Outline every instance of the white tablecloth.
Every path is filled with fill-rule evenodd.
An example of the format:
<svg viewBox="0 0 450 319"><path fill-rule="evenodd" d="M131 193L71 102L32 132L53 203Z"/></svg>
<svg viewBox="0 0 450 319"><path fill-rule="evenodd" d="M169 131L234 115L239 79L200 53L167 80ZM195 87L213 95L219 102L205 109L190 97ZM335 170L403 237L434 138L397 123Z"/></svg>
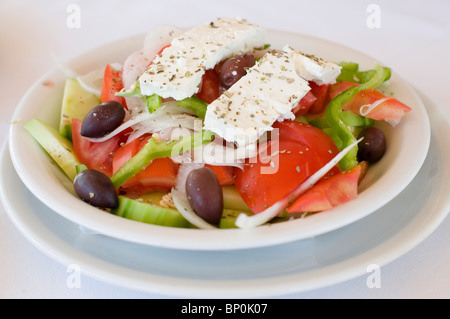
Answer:
<svg viewBox="0 0 450 319"><path fill-rule="evenodd" d="M0 5L0 84L2 95L0 111L0 141L2 145L6 142L9 126L8 122L21 97L39 77L54 66L49 52L53 52L64 61L99 45L141 33L159 24L170 24L182 27L190 27L220 17L242 17L268 28L306 34L340 43L373 56L392 68L429 98L450 118L449 96L450 72L450 2L446 0L412 1L364 1L356 0L324 1L279 0L239 1L234 0L220 1L211 0L169 1L99 1L1 0ZM68 274L65 267L47 256L25 239L9 218L4 208L0 205L0 298L164 298L107 284L92 278L84 278L81 289L69 289L66 284ZM287 296L291 298L450 298L450 253L449 216L436 231L414 249L382 268L383 284L379 289L369 289L364 276L328 287ZM79 20L71 19L73 5L80 10Z"/></svg>

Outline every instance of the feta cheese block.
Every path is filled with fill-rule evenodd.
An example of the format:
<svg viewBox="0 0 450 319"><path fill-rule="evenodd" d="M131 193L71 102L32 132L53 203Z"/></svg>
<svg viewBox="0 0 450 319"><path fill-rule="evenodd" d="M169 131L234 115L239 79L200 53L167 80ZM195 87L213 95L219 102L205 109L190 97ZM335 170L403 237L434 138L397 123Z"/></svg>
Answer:
<svg viewBox="0 0 450 319"><path fill-rule="evenodd" d="M334 84L341 71L341 67L334 63L330 62L318 57L304 53L298 50L295 50L288 45L286 45L283 50L294 62L298 75L308 81L313 81L319 85L328 84Z"/></svg>
<svg viewBox="0 0 450 319"><path fill-rule="evenodd" d="M171 45L162 52L139 78L141 93L147 96L157 94L163 98L172 98L179 100L190 97L197 93L205 71L212 68L223 59L236 55L245 53L263 45L265 30L259 26L238 18L220 18L210 23L198 26L184 33L172 40Z"/></svg>
<svg viewBox="0 0 450 319"><path fill-rule="evenodd" d="M265 132L272 130L273 123L279 119L295 118L291 111L307 93L310 89L307 81L298 76L294 64L285 52L272 51L262 57L256 65L249 69L247 73L227 91L223 93L220 97L208 106L204 123L204 128L213 132L229 142L235 143L236 147L252 147Z"/></svg>

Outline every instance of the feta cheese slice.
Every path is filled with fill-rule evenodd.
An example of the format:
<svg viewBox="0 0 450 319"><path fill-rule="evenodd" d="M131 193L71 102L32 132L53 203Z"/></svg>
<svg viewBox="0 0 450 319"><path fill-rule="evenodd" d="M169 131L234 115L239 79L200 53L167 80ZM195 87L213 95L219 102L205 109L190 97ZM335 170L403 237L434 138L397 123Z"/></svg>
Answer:
<svg viewBox="0 0 450 319"><path fill-rule="evenodd" d="M197 92L205 71L212 68L219 62L228 57L247 52L256 47L262 46L266 31L259 26L238 18L220 18L213 22L195 27L172 40L171 45L160 54L140 77L141 94L148 96L156 94L164 98L172 98L179 100L190 97Z"/></svg>
<svg viewBox="0 0 450 319"><path fill-rule="evenodd" d="M247 74L243 77L209 106L205 117L204 128L217 134L227 141L234 143L238 147L252 147L265 132L272 130L273 123L279 119L295 118L291 111L307 93L310 89L308 82L298 76L294 64L286 53L273 51L268 53L253 67L248 70Z"/></svg>
<svg viewBox="0 0 450 319"><path fill-rule="evenodd" d="M313 81L319 85L328 84L334 84L341 71L341 67L334 63L330 62L318 57L304 53L298 50L295 50L288 45L287 45L282 49L294 61L295 65L298 75L308 81Z"/></svg>

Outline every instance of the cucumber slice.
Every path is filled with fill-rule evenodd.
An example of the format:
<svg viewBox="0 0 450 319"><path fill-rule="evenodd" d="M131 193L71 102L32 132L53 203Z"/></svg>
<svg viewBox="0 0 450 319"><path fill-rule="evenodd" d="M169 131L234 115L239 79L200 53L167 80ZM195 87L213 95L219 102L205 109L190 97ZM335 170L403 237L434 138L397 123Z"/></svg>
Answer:
<svg viewBox="0 0 450 319"><path fill-rule="evenodd" d="M225 209L241 211L251 212L247 205L242 198L237 189L234 185L230 185L232 186L226 186L222 187L223 193L224 207Z"/></svg>
<svg viewBox="0 0 450 319"><path fill-rule="evenodd" d="M24 125L25 129L31 134L65 173L72 182L77 174L77 166L81 164L76 155L72 143L66 138L59 133L57 129L38 119L32 119Z"/></svg>
<svg viewBox="0 0 450 319"><path fill-rule="evenodd" d="M191 228L192 226L177 210L154 205L149 203L128 198L123 196L119 196L119 206L115 209L111 210L111 213L128 219L151 224L163 226L185 228Z"/></svg>
<svg viewBox="0 0 450 319"><path fill-rule="evenodd" d="M72 138L72 118L83 120L87 113L101 102L100 98L96 95L85 90L81 85L77 79L67 78L65 85L61 112L60 125L59 130L61 135L71 140Z"/></svg>

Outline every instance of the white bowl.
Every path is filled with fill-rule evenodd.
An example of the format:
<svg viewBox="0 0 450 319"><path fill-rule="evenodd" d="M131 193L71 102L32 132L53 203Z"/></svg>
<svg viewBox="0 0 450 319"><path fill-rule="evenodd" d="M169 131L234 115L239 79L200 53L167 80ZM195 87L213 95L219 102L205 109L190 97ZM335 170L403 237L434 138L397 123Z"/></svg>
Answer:
<svg viewBox="0 0 450 319"><path fill-rule="evenodd" d="M395 129L386 123L382 123L388 142L388 149L382 160L371 167L361 186L361 192L357 199L335 208L331 211L313 215L307 218L246 230L237 229L215 230L182 229L158 226L137 222L106 213L85 203L77 198L73 191L71 183L51 161L31 136L26 131L22 125L35 117L57 127L59 122L60 107L65 79L64 75L56 68L45 75L34 84L22 99L12 119L17 124L11 125L9 143L12 161L19 176L31 192L49 208L73 222L92 231L123 240L148 245L169 248L193 250L223 250L253 248L280 244L315 236L343 227L369 215L393 199L413 180L426 158L430 141L430 125L426 110L421 100L408 84L395 73L395 66L391 66L394 72L389 83L389 90L393 92L398 99L413 108ZM307 36L277 31L268 31L267 42L274 48L280 48L287 44L332 61L352 61L360 64L361 69L373 69L375 59L352 49L327 41ZM82 74L114 62L123 62L128 55L141 47L144 36L140 35L112 43L93 50L75 58L68 63L69 67ZM49 81L54 82L52 87L43 84Z"/></svg>

